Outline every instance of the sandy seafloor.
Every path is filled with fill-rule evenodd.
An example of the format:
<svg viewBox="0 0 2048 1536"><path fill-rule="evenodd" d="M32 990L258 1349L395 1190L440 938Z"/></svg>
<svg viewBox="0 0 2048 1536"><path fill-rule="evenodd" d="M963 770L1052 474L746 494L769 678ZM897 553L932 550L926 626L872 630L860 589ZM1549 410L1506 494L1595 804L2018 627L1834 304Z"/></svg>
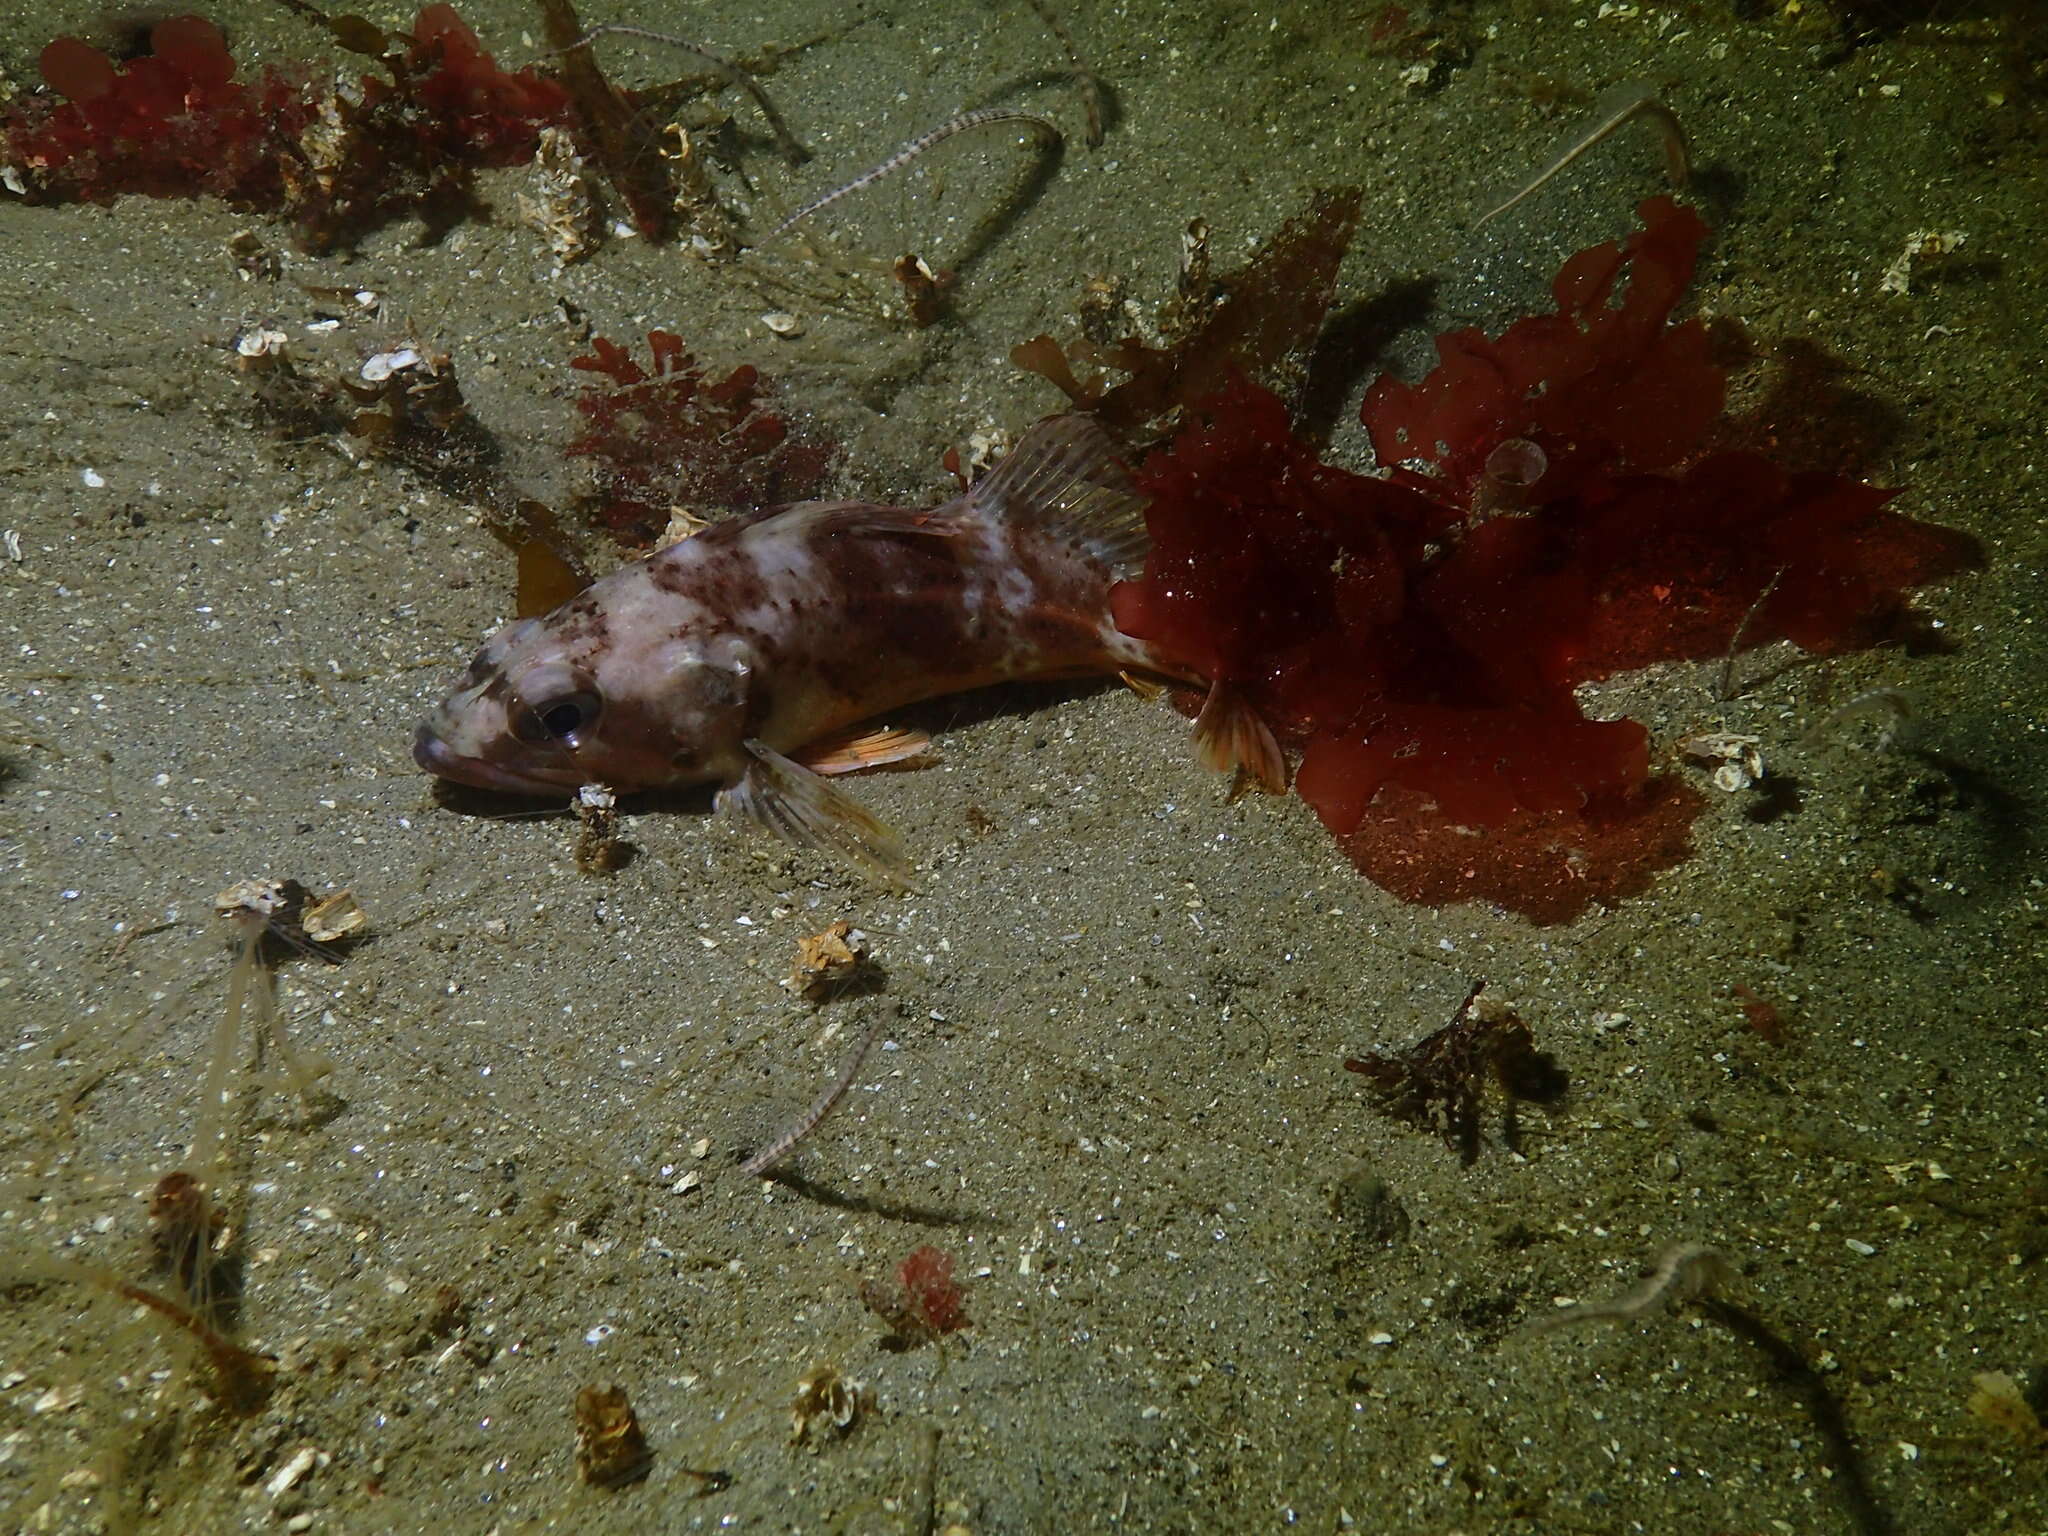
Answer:
<svg viewBox="0 0 2048 1536"><path fill-rule="evenodd" d="M510 213L520 175L486 180L500 214L429 248L400 223L345 258L294 255L280 227L203 202L0 210L0 520L20 544L0 565L0 1019L7 1039L0 1270L59 1255L146 1276L144 1193L185 1154L231 956L212 893L252 874L354 888L375 930L339 967L286 962L279 994L298 1048L333 1063L317 1115L252 1071L237 1077L229 1200L248 1268L238 1337L282 1361L271 1405L246 1421L211 1410L190 1356L87 1287L19 1285L0 1308L0 1524L9 1529L1048 1531L2034 1532L2048 1528L2045 1452L1966 1411L1975 1372L2044 1373L2042 742L2043 101L2014 78L2016 8L1963 4L1845 55L1773 5L1474 5L1472 58L1419 90L1362 44L1368 10L1135 3L1067 17L1122 104L1110 142L1089 152L1056 49L1024 6L590 8L586 17L673 26L734 50L825 34L768 82L818 160L798 173L749 141L763 221L957 109L996 98L1050 111L1076 140L1044 192L967 273L955 321L921 332L892 321L876 263L913 247L942 261L1023 153L1002 131L963 138L821 221L843 273L785 251L722 268L626 239L562 273ZM1358 877L1298 800L1229 800L1186 750L1184 720L1117 687L1022 690L924 712L940 761L854 784L919 855L919 890L901 897L684 808L631 816L637 860L609 879L577 872L570 823L444 808L407 758L412 724L509 604L509 560L464 507L409 473L265 430L223 345L259 322L300 337L342 284L384 296L331 347L431 343L537 495L565 491L573 307L618 340L666 325L717 365L756 361L845 453L839 487L881 499L938 500L945 447L1057 405L1005 353L1039 329L1069 334L1083 281L1118 273L1147 312L1173 290L1182 227L1207 218L1224 266L1323 183L1362 182L1368 207L1340 299L1434 278L1437 308L1386 359L1413 371L1430 330L1521 314L1565 253L1626 232L1658 164L1636 136L1476 233L1469 219L1558 142L1576 114L1531 95L1656 80L1695 138L1714 235L1693 298L1767 347L1824 348L1850 403L1784 437L1787 456L1908 486L1899 507L1981 537L1986 568L1920 596L1949 652L1751 657L1741 697L1717 703L1711 667L1668 666L1603 690L1667 742L1701 727L1753 732L1797 808L1761 819L1751 796L1714 794L1691 859L1627 904L1551 930L1489 910L1407 908ZM1483 977L1571 1073L1568 1105L1473 1164L1366 1106L1342 1058L1432 1031ZM1713 1244L1739 1268L1734 1296L1808 1357L1845 1417L1882 1519L1858 1518L1810 1411L1757 1349L1691 1311L1544 1335L1522 1326L1567 1300L1622 1292L1675 1242ZM890 1353L855 1288L925 1242L957 1255L973 1324L938 1347ZM605 1493L575 1479L571 1398L601 1381L628 1389L656 1455L645 1483ZM886 989L816 1012L780 987L797 939L841 917L871 933ZM772 1184L736 1166L819 1092L875 1009L886 1028L846 1105ZM787 1403L817 1366L865 1383L875 1401L848 1435L793 1447ZM1917 702L1915 750L1879 753L1855 730L1802 740L1835 703L1881 686ZM40 2L10 19L0 69L25 88L43 39L102 24L96 6ZM1965 230L1968 260L1896 297L1878 279L1913 230ZM281 10L238 4L224 15L243 59L328 56ZM223 246L246 227L285 253L281 281L242 281ZM509 59L532 16L494 0L464 10ZM1782 1043L1747 1029L1738 983L1785 1005ZM672 58L607 44L628 84L681 72ZM802 338L770 337L766 309L798 311ZM441 1286L468 1321L431 1336Z"/></svg>

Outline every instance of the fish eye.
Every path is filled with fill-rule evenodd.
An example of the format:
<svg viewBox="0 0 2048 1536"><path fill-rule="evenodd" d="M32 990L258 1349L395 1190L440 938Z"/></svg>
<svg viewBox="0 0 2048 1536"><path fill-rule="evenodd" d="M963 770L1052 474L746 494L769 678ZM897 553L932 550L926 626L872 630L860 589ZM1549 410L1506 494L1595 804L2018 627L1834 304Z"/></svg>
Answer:
<svg viewBox="0 0 2048 1536"><path fill-rule="evenodd" d="M603 704L600 695L589 686L578 686L543 695L529 706L514 712L511 723L514 734L521 740L534 745L561 742L573 748L577 745L576 737L590 728L601 715Z"/></svg>

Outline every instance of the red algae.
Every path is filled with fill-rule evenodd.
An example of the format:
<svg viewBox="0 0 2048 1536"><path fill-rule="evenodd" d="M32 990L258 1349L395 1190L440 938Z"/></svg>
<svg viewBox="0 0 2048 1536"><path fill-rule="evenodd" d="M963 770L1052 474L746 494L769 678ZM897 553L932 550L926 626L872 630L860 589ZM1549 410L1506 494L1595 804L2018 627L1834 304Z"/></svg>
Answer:
<svg viewBox="0 0 2048 1536"><path fill-rule="evenodd" d="M1650 772L1650 737L1637 722L1586 719L1574 692L1581 684L1660 661L1711 658L1783 638L1828 653L1897 638L1910 622L1906 591L1974 563L1973 540L1886 510L1893 493L1824 474L1791 474L1755 452L1700 453L1721 415L1725 383L1700 320L1670 323L1707 230L1692 211L1660 196L1641 204L1642 231L1571 257L1553 285L1556 312L1520 319L1497 339L1469 329L1438 338L1439 367L1417 385L1384 379L1367 391L1362 412L1385 478L1357 476L1321 463L1275 396L1240 377L1194 409L1175 441L1141 468L1155 547L1142 576L1112 594L1118 626L1242 691L1302 756L1295 787L1368 876L1403 899L1429 904L1488 899L1547 924L1636 892L1687 855L1699 794Z"/></svg>
<svg viewBox="0 0 2048 1536"><path fill-rule="evenodd" d="M945 1336L969 1325L963 1289L953 1278L954 1256L929 1245L920 1246L904 1258L889 1281L864 1280L859 1288L862 1301L891 1327L891 1347L908 1348Z"/></svg>
<svg viewBox="0 0 2048 1536"><path fill-rule="evenodd" d="M539 128L566 120L570 102L565 86L530 69L504 71L452 5L439 3L423 7L415 21L407 67L413 73L408 90L435 136L456 152L465 151L485 166L517 165L532 157Z"/></svg>
<svg viewBox="0 0 2048 1536"><path fill-rule="evenodd" d="M236 64L218 27L196 14L170 17L151 28L150 53L118 65L79 38L59 37L42 50L39 62L47 86L64 97L25 96L0 113L0 151L21 175L23 195L35 202L106 202L125 194L171 197L217 196L242 208L291 215L308 245L319 250L413 209L443 224L467 207L474 170L520 164L532 157L541 127L567 121L570 99L561 84L531 70L502 70L450 4L432 4L421 10L411 33L386 35L353 18L327 23L344 45L376 51L391 78L365 75L353 90L315 89L306 68L266 69L253 84L236 81Z"/></svg>
<svg viewBox="0 0 2048 1536"><path fill-rule="evenodd" d="M756 508L802 499L820 488L834 456L833 447L793 434L786 419L769 408L773 392L752 366L741 366L715 381L690 356L679 337L659 329L648 333L651 373L615 342L594 337L591 354L573 358L570 366L606 379L587 388L575 402L586 427L565 452L593 460L597 523L628 548L646 547L665 528L673 507Z"/></svg>
<svg viewBox="0 0 2048 1536"><path fill-rule="evenodd" d="M1492 451L1511 438L1535 442L1548 457L1543 496L1590 491L1601 476L1671 468L1693 450L1722 413L1724 374L1711 362L1708 329L1698 318L1671 326L1669 315L1689 284L1707 227L1693 210L1658 196L1639 207L1646 226L1625 242L1607 242L1570 257L1552 284L1556 313L1522 318L1495 340L1472 328L1438 337L1439 367L1417 385L1385 377L1367 391L1362 414L1381 465L1421 461L1434 493L1469 502ZM1629 283L1619 304L1608 303L1624 269ZM1415 483L1424 477L1397 469L1396 478Z"/></svg>
<svg viewBox="0 0 2048 1536"><path fill-rule="evenodd" d="M391 219L414 213L426 221L430 239L442 235L472 209L475 171L521 165L533 158L542 128L568 123L571 102L563 85L530 69L504 71L451 5L437 2L420 10L410 34L389 34L381 60L390 78L363 74L356 89L336 93L322 100L320 121L287 167L287 208L310 249L321 250L346 242Z"/></svg>
<svg viewBox="0 0 2048 1536"><path fill-rule="evenodd" d="M124 193L164 197L214 195L247 207L277 206L284 193L282 163L315 113L313 97L303 80L268 69L254 84L236 82L233 58L219 29L199 16L183 15L160 21L150 31L151 52L118 65L74 36L57 38L42 50L38 63L46 84L68 100L29 95L11 103L0 121L0 142L33 200L107 202Z"/></svg>

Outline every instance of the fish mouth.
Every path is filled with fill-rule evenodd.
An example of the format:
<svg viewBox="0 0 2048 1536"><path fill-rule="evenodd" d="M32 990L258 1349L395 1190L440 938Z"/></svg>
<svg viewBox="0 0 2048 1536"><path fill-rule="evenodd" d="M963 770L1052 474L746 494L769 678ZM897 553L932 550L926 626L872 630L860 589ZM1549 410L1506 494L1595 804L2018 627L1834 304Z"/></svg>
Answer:
<svg viewBox="0 0 2048 1536"><path fill-rule="evenodd" d="M413 752L414 761L427 773L441 779L483 789L515 794L560 798L571 793L576 786L503 766L484 759L458 753L437 735L430 723L423 723L416 731Z"/></svg>

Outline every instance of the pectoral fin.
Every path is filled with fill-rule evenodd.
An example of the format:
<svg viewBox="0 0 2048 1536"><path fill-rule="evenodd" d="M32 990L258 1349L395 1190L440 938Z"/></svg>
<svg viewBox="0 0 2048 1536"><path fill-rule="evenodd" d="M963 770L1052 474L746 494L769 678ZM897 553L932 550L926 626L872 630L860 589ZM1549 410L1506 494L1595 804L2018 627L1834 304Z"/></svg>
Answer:
<svg viewBox="0 0 2048 1536"><path fill-rule="evenodd" d="M744 743L750 762L738 782L719 791L715 803L720 813L749 820L800 846L819 849L854 863L896 889L909 887L910 861L898 835L851 798L817 774L752 738Z"/></svg>
<svg viewBox="0 0 2048 1536"><path fill-rule="evenodd" d="M796 756L803 766L818 774L835 775L901 762L930 752L932 739L923 731L882 726L862 726L817 739L805 745Z"/></svg>
<svg viewBox="0 0 2048 1536"><path fill-rule="evenodd" d="M1198 756L1204 764L1222 772L1242 772L1265 793L1285 793L1288 783L1285 759L1271 729L1236 688L1221 680L1212 684L1195 723L1194 736Z"/></svg>

